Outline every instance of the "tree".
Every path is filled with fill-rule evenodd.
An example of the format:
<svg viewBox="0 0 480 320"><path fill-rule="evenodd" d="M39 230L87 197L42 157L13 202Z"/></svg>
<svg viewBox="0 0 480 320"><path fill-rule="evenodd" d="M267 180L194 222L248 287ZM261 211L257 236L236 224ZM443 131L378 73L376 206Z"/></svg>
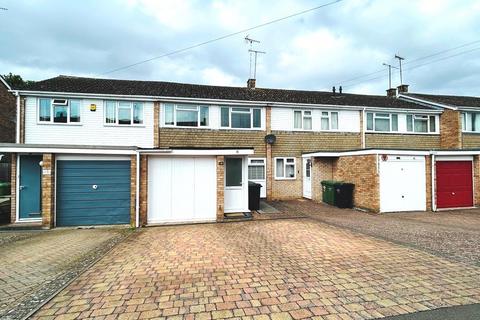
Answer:
<svg viewBox="0 0 480 320"><path fill-rule="evenodd" d="M8 84L13 88L15 89L17 88L21 88L34 82L34 81L27 80L23 80L23 78L19 75L13 74L10 72L9 74L5 75L3 75L3 77Z"/></svg>

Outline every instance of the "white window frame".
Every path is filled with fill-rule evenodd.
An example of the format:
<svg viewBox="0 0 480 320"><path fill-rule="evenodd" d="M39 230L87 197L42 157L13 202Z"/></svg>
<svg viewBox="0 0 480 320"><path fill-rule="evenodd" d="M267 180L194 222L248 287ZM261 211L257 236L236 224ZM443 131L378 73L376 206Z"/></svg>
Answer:
<svg viewBox="0 0 480 320"><path fill-rule="evenodd" d="M210 106L206 105L181 104L165 103L163 106L163 126L166 127L190 128L211 128L211 120L210 118L211 110ZM182 111L182 107L188 107L192 108L187 111L196 111L197 113L197 126L183 126L177 125L177 109ZM167 124L165 116L166 112L166 107L169 105L173 106L173 124ZM208 109L207 125L205 126L201 125L201 107ZM194 106L197 109L193 110L193 109Z"/></svg>
<svg viewBox="0 0 480 320"><path fill-rule="evenodd" d="M145 103L140 101L120 101L108 100L108 102L113 102L115 105L115 123L107 123L106 119L107 113L107 101L104 101L104 107L103 118L104 126L109 126L132 127L145 127ZM120 110L119 103L125 104L129 104L128 108L130 109L130 114L131 124L120 124L119 121L119 108ZM134 104L142 104L142 123L136 124L134 122ZM127 108L125 105L120 108Z"/></svg>
<svg viewBox="0 0 480 320"><path fill-rule="evenodd" d="M479 129L476 131L472 130L468 130L466 129L467 125L467 121L471 123L472 119L472 115L475 114L480 117L480 112L462 112L462 132L469 133L474 133L476 134L480 133L480 126Z"/></svg>
<svg viewBox="0 0 480 320"><path fill-rule="evenodd" d="M365 116L365 131L367 132L388 133L398 133L400 132L400 128L398 120L398 114L396 113L380 112L367 112ZM383 119L381 120L388 119L389 121L389 130L387 131L380 131L375 130L375 127L376 119ZM373 127L372 129L368 129L368 114L373 114ZM396 114L397 120L397 130L392 130L392 116ZM388 114L388 117L378 116L376 115L382 115L384 114Z"/></svg>
<svg viewBox="0 0 480 320"><path fill-rule="evenodd" d="M219 106L219 121L220 127L221 129L244 130L263 130L263 115L262 108L258 107L254 107L234 106ZM242 113L246 114L246 113L250 114L250 128L236 128L232 127L232 115L233 113L237 113L241 114ZM223 126L222 123L221 112L222 108L227 108L229 113L229 125L227 126ZM260 126L258 127L253 127L254 117L254 109L259 110L260 112ZM233 111L234 108L250 109L249 110L248 112L244 111Z"/></svg>
<svg viewBox="0 0 480 320"><path fill-rule="evenodd" d="M303 109L299 110L295 110L294 108L293 113L293 126L294 130L303 131L313 131L313 110L305 110ZM301 114L301 127L299 128L295 127L295 114L296 112L300 112ZM310 129L306 129L305 126L305 119L307 119L309 118L311 123L311 127ZM306 115L305 113L309 111L310 115Z"/></svg>
<svg viewBox="0 0 480 320"><path fill-rule="evenodd" d="M339 112L337 111L330 111L320 110L320 131L340 131L339 128ZM332 113L336 113L337 115L337 128L333 129L332 126ZM323 129L322 126L322 119L326 118L328 117L329 124L329 128L327 129ZM327 117L323 115L323 113L328 113Z"/></svg>
<svg viewBox="0 0 480 320"><path fill-rule="evenodd" d="M423 114L406 114L405 117L406 125L405 129L407 133L422 134L433 134L438 133L438 129L437 118L435 115ZM420 131L415 131L415 120L419 120L419 119L428 121L427 122L427 130L426 132ZM413 117L412 118L412 122L411 125L413 130L409 131L408 129L409 116ZM431 118L433 117L435 124L435 130L431 132Z"/></svg>
<svg viewBox="0 0 480 320"><path fill-rule="evenodd" d="M36 118L37 124L61 125L71 125L73 126L78 125L82 125L83 116L82 113L82 99L71 99L65 98L67 99L49 98L48 97L42 98L37 98L37 111ZM40 102L42 99L46 99L50 100L50 104L49 108L50 112L50 121L40 121ZM67 122L54 122L54 106L60 106L67 107ZM80 106L79 110L80 122L70 122L70 115L71 111L70 110L72 101L78 102Z"/></svg>
<svg viewBox="0 0 480 320"><path fill-rule="evenodd" d="M262 179L250 179L250 177L248 177L248 180L251 181L266 181L266 158L248 158L248 166L247 170L250 166L260 167L263 167L263 174L264 178ZM261 163L251 163L254 161L261 161ZM249 172L248 173L249 175Z"/></svg>
<svg viewBox="0 0 480 320"><path fill-rule="evenodd" d="M275 180L296 180L297 171L296 162L296 158L294 157L275 157L274 159L275 175ZM277 160L283 160L283 168L284 176L280 178L277 174ZM287 177L285 176L286 172L286 169L287 165L293 165L294 172L294 176L292 177ZM287 160L292 160L293 158L293 163L291 162L287 162Z"/></svg>

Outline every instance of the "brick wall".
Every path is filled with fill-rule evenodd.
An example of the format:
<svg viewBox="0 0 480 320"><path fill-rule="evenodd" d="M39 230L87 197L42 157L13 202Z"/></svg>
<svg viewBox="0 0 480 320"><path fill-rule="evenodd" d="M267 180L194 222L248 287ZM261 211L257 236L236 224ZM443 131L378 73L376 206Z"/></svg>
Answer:
<svg viewBox="0 0 480 320"><path fill-rule="evenodd" d="M154 116L154 129L153 127L154 133L153 131L154 137L154 148L158 148L159 146L159 130L160 110L160 102L156 101L157 102L154 102L153 112Z"/></svg>
<svg viewBox="0 0 480 320"><path fill-rule="evenodd" d="M54 202L55 196L55 156L52 154L43 154L42 179L41 177L42 183L41 189L42 197L42 226L45 228L50 228L54 227L55 223L54 210L55 206Z"/></svg>
<svg viewBox="0 0 480 320"><path fill-rule="evenodd" d="M380 209L379 188L379 177L376 170L376 155L366 155L362 156L351 156L341 157L333 163L333 179L355 184L354 195L354 205L355 207L367 209L378 213Z"/></svg>
<svg viewBox="0 0 480 320"><path fill-rule="evenodd" d="M266 132L262 131L221 130L197 129L160 128L160 129L160 138L159 145L161 148L170 147L190 147L195 148L202 147L206 148L211 147L254 147L256 156L265 156L266 152L264 139Z"/></svg>
<svg viewBox="0 0 480 320"><path fill-rule="evenodd" d="M292 180L277 180L273 177L272 186L272 200L285 200L303 198L303 184L302 157L296 157L296 179ZM272 163L272 174L275 175L275 163Z"/></svg>
<svg viewBox="0 0 480 320"><path fill-rule="evenodd" d="M8 89L0 82L0 142L6 143L10 142L11 143L15 142L15 132L16 110L16 97L12 93L8 92Z"/></svg>
<svg viewBox="0 0 480 320"><path fill-rule="evenodd" d="M427 150L440 148L440 135L425 135L403 134L388 134L370 133L366 133L366 148L387 148L410 149L423 149Z"/></svg>
<svg viewBox="0 0 480 320"><path fill-rule="evenodd" d="M140 161L140 207L139 214L140 226L144 226L147 224L148 202L148 156L142 154Z"/></svg>
<svg viewBox="0 0 480 320"><path fill-rule="evenodd" d="M26 102L24 97L21 97L20 100L20 143L25 143L25 106Z"/></svg>
<svg viewBox="0 0 480 320"><path fill-rule="evenodd" d="M130 190L131 196L130 203L131 201L130 208L130 224L135 227L136 217L136 171L137 165L136 156L132 154L131 159L131 173Z"/></svg>
<svg viewBox="0 0 480 320"><path fill-rule="evenodd" d="M13 223L16 221L16 200L17 194L16 192L17 188L16 184L17 182L16 178L17 168L17 154L11 154L11 217L10 222Z"/></svg>
<svg viewBox="0 0 480 320"><path fill-rule="evenodd" d="M460 111L454 110L444 110L440 118L440 141L441 139L440 147L443 149L452 149L462 148L462 136L461 115Z"/></svg>
<svg viewBox="0 0 480 320"><path fill-rule="evenodd" d="M333 158L314 158L312 165L312 200L318 202L322 202L323 190L322 191L321 181L326 180L333 180L333 166L335 159Z"/></svg>
<svg viewBox="0 0 480 320"><path fill-rule="evenodd" d="M477 156L474 156L473 166L473 170L474 200L474 206L480 206L480 160L480 156L476 155Z"/></svg>
<svg viewBox="0 0 480 320"><path fill-rule="evenodd" d="M480 134L470 133L463 133L462 136L462 145L463 149L476 149L480 148Z"/></svg>
<svg viewBox="0 0 480 320"><path fill-rule="evenodd" d="M217 156L216 159L216 170L217 188L216 186L217 192L217 215L216 213L217 218L217 222L222 221L223 221L224 217L224 179L225 157L223 156Z"/></svg>

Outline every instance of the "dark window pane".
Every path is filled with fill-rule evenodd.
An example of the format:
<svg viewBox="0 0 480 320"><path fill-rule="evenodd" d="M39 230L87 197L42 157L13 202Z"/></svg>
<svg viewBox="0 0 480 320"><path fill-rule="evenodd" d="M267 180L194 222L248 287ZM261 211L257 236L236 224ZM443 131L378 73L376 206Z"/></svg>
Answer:
<svg viewBox="0 0 480 320"><path fill-rule="evenodd" d="M242 184L242 159L240 158L226 158L225 165L226 163L226 186L229 187L241 186Z"/></svg>
<svg viewBox="0 0 480 320"><path fill-rule="evenodd" d="M209 124L209 108L207 107L200 107L200 125L203 126L208 126Z"/></svg>
<svg viewBox="0 0 480 320"><path fill-rule="evenodd" d="M261 110L259 109L253 109L253 127L256 128L260 128L261 126Z"/></svg>
<svg viewBox="0 0 480 320"><path fill-rule="evenodd" d="M107 101L106 103L105 118L105 122L108 124L115 124L116 122L116 103L112 101Z"/></svg>
<svg viewBox="0 0 480 320"><path fill-rule="evenodd" d="M373 113L367 113L367 130L373 130Z"/></svg>
<svg viewBox="0 0 480 320"><path fill-rule="evenodd" d="M80 122L80 101L73 100L71 101L70 102L70 122L74 122L75 123Z"/></svg>
<svg viewBox="0 0 480 320"><path fill-rule="evenodd" d="M39 114L39 121L50 121L51 119L51 118L50 111L51 113L50 104L50 99L40 99Z"/></svg>
<svg viewBox="0 0 480 320"><path fill-rule="evenodd" d="M68 106L61 106L55 105L54 108L54 122L59 123L67 123Z"/></svg>
<svg viewBox="0 0 480 320"><path fill-rule="evenodd" d="M224 127L229 127L229 108L223 107L221 109L221 126Z"/></svg>
<svg viewBox="0 0 480 320"><path fill-rule="evenodd" d="M430 132L435 132L436 130L436 125L435 116L430 116Z"/></svg>
<svg viewBox="0 0 480 320"><path fill-rule="evenodd" d="M176 115L177 119L177 126L186 126L197 127L198 125L198 111L182 110L177 109Z"/></svg>
<svg viewBox="0 0 480 320"><path fill-rule="evenodd" d="M119 107L118 112L119 124L131 124L131 108Z"/></svg>
<svg viewBox="0 0 480 320"><path fill-rule="evenodd" d="M232 128L251 128L251 117L250 113L232 113Z"/></svg>
<svg viewBox="0 0 480 320"><path fill-rule="evenodd" d="M143 124L143 104L141 103L134 103L133 106L133 123L136 124Z"/></svg>
<svg viewBox="0 0 480 320"><path fill-rule="evenodd" d="M391 115L392 127L392 131L398 131L398 115L394 114Z"/></svg>

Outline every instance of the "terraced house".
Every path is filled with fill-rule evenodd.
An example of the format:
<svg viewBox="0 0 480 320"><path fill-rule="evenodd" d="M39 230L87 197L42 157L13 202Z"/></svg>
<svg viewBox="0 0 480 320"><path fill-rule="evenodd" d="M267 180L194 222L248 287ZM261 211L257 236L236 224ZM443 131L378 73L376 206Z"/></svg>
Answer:
<svg viewBox="0 0 480 320"><path fill-rule="evenodd" d="M354 206L377 212L424 210L458 207L471 207L478 204L480 197L474 186L478 184L480 141L476 134L480 129L480 99L409 94L406 85L388 91L388 95L380 96L325 92L255 88L255 80L249 80L247 87L224 87L162 82L101 79L60 76L11 91L18 97L16 144L0 144L0 152L12 154L12 193L13 197L12 220L17 223L37 221L46 227L107 224L131 224L137 226L167 223L222 221L229 213L248 212L248 180L262 184L262 197L280 200L305 197L320 202L322 193L320 180L335 179L355 183Z"/></svg>

